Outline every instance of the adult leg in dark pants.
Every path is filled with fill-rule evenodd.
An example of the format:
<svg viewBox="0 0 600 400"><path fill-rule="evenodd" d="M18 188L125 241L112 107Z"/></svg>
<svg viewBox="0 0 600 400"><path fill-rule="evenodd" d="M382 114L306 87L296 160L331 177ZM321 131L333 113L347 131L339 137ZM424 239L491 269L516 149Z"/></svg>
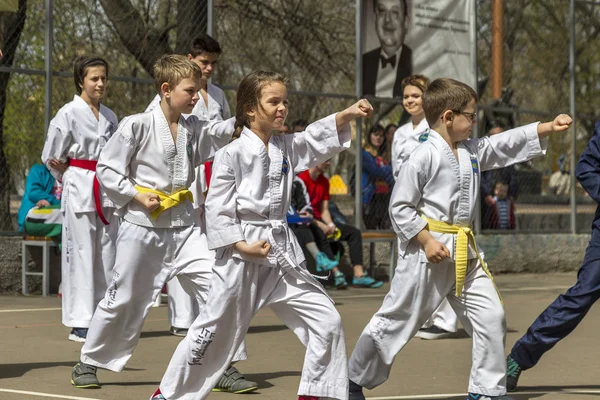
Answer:
<svg viewBox="0 0 600 400"><path fill-rule="evenodd" d="M318 273L331 270L338 266L338 261L332 256L322 251L318 243L316 243L316 239L311 228L311 224L291 224L290 226L297 238L304 252L310 253L314 258L316 265L316 270ZM331 250L328 251L331 254Z"/></svg>
<svg viewBox="0 0 600 400"><path fill-rule="evenodd" d="M600 232L594 230L584 258L583 264L578 273L578 279L575 285L564 294L559 296L532 324L525 335L514 345L507 361L507 371L508 375L507 384L508 390L515 390L521 370L525 370L534 367L543 355L574 330L600 296Z"/></svg>

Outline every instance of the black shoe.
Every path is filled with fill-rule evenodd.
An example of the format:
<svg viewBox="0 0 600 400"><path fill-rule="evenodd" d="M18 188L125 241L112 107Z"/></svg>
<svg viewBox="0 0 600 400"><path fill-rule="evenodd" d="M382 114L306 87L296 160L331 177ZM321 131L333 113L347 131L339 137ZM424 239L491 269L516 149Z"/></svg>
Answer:
<svg viewBox="0 0 600 400"><path fill-rule="evenodd" d="M78 363L72 368L71 381L72 385L78 388L99 388L100 384L97 378L96 373L97 368L91 365L83 363Z"/></svg>
<svg viewBox="0 0 600 400"><path fill-rule="evenodd" d="M431 340L442 339L452 337L453 333L445 330L435 325L433 325L429 328L420 329L415 336L425 340Z"/></svg>
<svg viewBox="0 0 600 400"><path fill-rule="evenodd" d="M350 380L349 383L349 400L366 400L366 399L362 391L363 387L359 385Z"/></svg>
<svg viewBox="0 0 600 400"><path fill-rule="evenodd" d="M519 378L522 371L521 366L509 355L506 360L507 366L507 390L511 392L515 391L517 387Z"/></svg>

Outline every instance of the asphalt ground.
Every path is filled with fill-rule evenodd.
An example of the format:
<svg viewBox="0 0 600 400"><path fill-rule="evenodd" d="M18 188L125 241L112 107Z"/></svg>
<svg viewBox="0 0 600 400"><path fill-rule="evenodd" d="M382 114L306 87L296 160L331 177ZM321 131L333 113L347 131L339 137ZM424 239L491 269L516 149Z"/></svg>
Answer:
<svg viewBox="0 0 600 400"><path fill-rule="evenodd" d="M91 400L148 399L155 389L180 338L170 335L166 306L152 309L146 321L140 342L126 369L120 373L99 370L98 376L104 386L94 391L77 389L70 385L70 368L77 362L81 345L67 340L69 329L61 325L60 299L54 297L0 296L0 400L42 399L86 399ZM461 329L454 338L434 341L413 339L397 357L389 381L366 394L369 400L464 399L470 368L471 340ZM567 400L600 398L600 353L598 343L600 339L600 308L595 306L576 330L543 358L537 367L524 373L521 378L520 391L512 394L513 399ZM297 399L297 391L305 348L269 309L263 309L256 316L247 335L249 359L236 365L248 378L259 383L260 389L253 394L240 395L214 392L209 398L219 400ZM534 275L498 275L496 280L503 294L508 322L507 351L546 306L575 282L575 273ZM330 292L343 319L350 354L363 328L380 305L388 288L385 284L381 289L351 289Z"/></svg>

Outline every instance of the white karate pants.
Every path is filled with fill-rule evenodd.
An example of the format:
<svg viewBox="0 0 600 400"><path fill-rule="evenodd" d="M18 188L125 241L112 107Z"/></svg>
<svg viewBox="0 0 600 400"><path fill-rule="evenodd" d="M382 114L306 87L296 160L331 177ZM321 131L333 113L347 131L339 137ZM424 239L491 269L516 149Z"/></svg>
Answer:
<svg viewBox="0 0 600 400"><path fill-rule="evenodd" d="M192 400L205 399L231 361L235 350L246 334L252 318L261 307L269 306L296 335L307 348L298 394L314 396L324 399L348 399L347 363L344 334L341 319L330 298L322 292L310 274L296 270L269 267L247 263L238 259L216 260L206 306L192 325L186 337L177 347L160 385L161 392L168 400Z"/></svg>
<svg viewBox="0 0 600 400"><path fill-rule="evenodd" d="M116 257L113 279L92 320L86 341L81 352L81 362L97 366L117 372L121 371L133 353L139 339L145 318L166 281L176 276L184 289L199 303L205 303L214 259L199 250L207 246L205 234L199 234L198 228L191 226L179 228L147 228L123 221L118 231ZM238 360L246 359L245 349L242 345L236 354Z"/></svg>
<svg viewBox="0 0 600 400"><path fill-rule="evenodd" d="M349 362L349 376L351 380L360 385L370 389L380 385L388 379L394 358L438 307L446 297L465 329L473 337L472 362L468 391L491 396L500 396L506 394L506 368L504 348L506 328L504 311L499 296L491 279L486 275L477 259L469 260L469 266L462 297L455 297L455 267L453 262L448 261L438 264L429 264L418 253L399 260L389 293L385 297L381 308L377 311L363 331Z"/></svg>
<svg viewBox="0 0 600 400"><path fill-rule="evenodd" d="M115 244L119 222L112 208L104 208L105 215L110 224L105 226L95 212L74 212L69 201L65 202L63 215L61 265L62 313L62 323L67 327L88 328L97 305L103 297L110 282L115 258Z"/></svg>
<svg viewBox="0 0 600 400"><path fill-rule="evenodd" d="M199 307L196 300L185 291L178 279L172 279L167 282L168 304L168 318L171 326L181 328L188 329L199 314Z"/></svg>
<svg viewBox="0 0 600 400"><path fill-rule="evenodd" d="M439 307L435 311L428 321L424 324L423 328L428 328L434 325L447 331L453 333L457 331L458 318L454 310L447 299L444 299Z"/></svg>

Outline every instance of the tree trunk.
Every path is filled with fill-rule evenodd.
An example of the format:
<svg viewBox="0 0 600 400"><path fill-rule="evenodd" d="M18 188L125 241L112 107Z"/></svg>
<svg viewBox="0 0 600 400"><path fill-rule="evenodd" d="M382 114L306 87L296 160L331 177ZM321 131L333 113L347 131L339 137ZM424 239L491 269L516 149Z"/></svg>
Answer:
<svg viewBox="0 0 600 400"><path fill-rule="evenodd" d="M122 42L129 51L150 75L153 75L153 65L160 56L171 53L186 54L191 40L199 34L206 32L207 0L178 0L176 22L170 26L169 19L164 15L159 16L158 26L150 24L129 0L100 0L106 13L116 30ZM176 27L177 36L175 51L168 44L169 31ZM173 10L166 3L162 3L162 11Z"/></svg>
<svg viewBox="0 0 600 400"><path fill-rule="evenodd" d="M7 102L7 88L11 75L7 72L1 72L0 75L0 230L5 231L12 231L16 229L12 224L10 213L10 195L12 190L11 179L11 175L4 148L5 144L4 135L4 119ZM27 0L19 0L17 13L0 12L0 47L5 56L0 61L0 65L4 67L11 67L14 61L14 57L25 23L27 4Z"/></svg>
<svg viewBox="0 0 600 400"><path fill-rule="evenodd" d="M161 55L173 52L168 43L168 33L169 27L154 27L148 26L141 13L133 6L129 0L101 0L102 6L117 32L121 41L129 51L150 75L153 75L153 66L155 62Z"/></svg>

